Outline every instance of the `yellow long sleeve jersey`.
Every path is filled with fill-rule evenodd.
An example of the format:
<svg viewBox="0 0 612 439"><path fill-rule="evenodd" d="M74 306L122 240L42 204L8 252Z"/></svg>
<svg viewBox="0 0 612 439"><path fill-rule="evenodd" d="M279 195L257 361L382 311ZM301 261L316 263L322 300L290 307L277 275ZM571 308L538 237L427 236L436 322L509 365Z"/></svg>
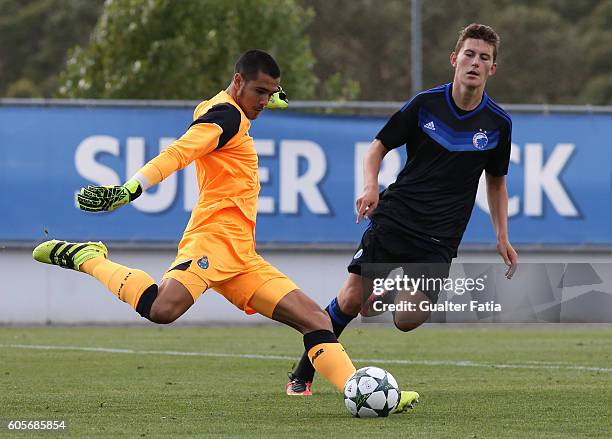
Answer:
<svg viewBox="0 0 612 439"><path fill-rule="evenodd" d="M227 265L241 264L255 256L255 229L260 183L258 173L258 159L253 140L249 134L250 122L238 105L228 93L221 91L211 99L200 103L194 111L193 122L187 132L141 169L137 175L144 176L148 187L158 183L171 174L195 161L200 195L180 243L178 260L218 250L227 256Z"/></svg>

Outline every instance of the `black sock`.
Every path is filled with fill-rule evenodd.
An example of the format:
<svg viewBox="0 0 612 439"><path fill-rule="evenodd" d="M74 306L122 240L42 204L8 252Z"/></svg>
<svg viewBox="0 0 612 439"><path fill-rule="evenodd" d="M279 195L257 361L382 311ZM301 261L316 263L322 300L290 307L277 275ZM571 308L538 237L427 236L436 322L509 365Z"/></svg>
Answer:
<svg viewBox="0 0 612 439"><path fill-rule="evenodd" d="M156 298L158 293L158 286L155 284L153 284L143 292L136 307L136 311L143 317L150 320L150 312L152 305Z"/></svg>
<svg viewBox="0 0 612 439"><path fill-rule="evenodd" d="M335 297L325 309L331 319L334 334L339 337L350 321L356 317L348 315L341 311L337 302L337 298ZM311 382L314 377L315 371L308 357L307 352L304 353L293 372L293 376L294 376L304 381Z"/></svg>

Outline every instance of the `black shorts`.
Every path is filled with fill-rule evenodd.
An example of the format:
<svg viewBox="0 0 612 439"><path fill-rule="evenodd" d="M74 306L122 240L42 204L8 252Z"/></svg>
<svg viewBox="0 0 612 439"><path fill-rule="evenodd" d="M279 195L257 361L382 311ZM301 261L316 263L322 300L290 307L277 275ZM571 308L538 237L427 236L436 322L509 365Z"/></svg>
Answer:
<svg viewBox="0 0 612 439"><path fill-rule="evenodd" d="M439 279L440 281L448 277L451 262L456 253L456 248L444 246L432 240L387 229L372 222L363 235L359 246L347 268L350 273L356 274L372 280L376 278L386 278L390 272L397 268L402 268L404 275L416 278ZM432 281L429 288L424 288L423 291L433 303L437 302L440 289L439 282Z"/></svg>

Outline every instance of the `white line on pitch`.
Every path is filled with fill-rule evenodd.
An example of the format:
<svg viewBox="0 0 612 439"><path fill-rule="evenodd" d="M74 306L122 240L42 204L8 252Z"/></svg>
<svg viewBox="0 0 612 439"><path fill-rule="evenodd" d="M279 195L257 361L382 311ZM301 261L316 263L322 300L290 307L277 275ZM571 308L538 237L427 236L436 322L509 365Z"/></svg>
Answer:
<svg viewBox="0 0 612 439"><path fill-rule="evenodd" d="M241 354L206 352L162 351L138 350L115 348L68 346L46 345L9 344L0 344L0 348L32 349L37 350L63 350L89 352L146 355L185 356L252 359L267 360L283 360L294 361L298 356L265 355L257 354ZM383 359L371 359L353 358L353 362L364 363L387 364L422 365L441 366L473 367L515 369L573 370L599 372L612 372L612 368L572 365L557 365L544 362L540 364L532 361L527 364L507 364L485 363L471 361L427 360Z"/></svg>

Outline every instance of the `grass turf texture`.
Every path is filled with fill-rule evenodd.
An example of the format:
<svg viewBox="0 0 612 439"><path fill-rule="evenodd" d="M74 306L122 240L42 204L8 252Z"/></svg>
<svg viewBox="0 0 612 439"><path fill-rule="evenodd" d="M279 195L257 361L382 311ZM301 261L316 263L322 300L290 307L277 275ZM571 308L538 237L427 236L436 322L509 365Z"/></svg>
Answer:
<svg viewBox="0 0 612 439"><path fill-rule="evenodd" d="M453 327L425 327L407 335L391 329L368 326L347 330L341 339L353 358L458 362L466 360L490 366L463 366L456 364L418 364L356 363L357 367L373 364L391 371L403 388L421 392L421 404L407 413L383 419L353 419L344 408L341 395L319 377L315 384L313 397L285 397L284 388L292 360L93 352L66 350L40 350L5 347L11 344L120 348L141 351L169 351L294 356L300 355L301 335L280 326L242 327L97 327L0 328L0 419L68 419L68 437L189 437L200 436L231 437L433 437L437 438L612 437L612 371L568 369L573 366L612 367L612 333L608 327ZM20 433L18 437L38 437L41 433ZM517 364L534 368L512 368L499 366Z"/></svg>

